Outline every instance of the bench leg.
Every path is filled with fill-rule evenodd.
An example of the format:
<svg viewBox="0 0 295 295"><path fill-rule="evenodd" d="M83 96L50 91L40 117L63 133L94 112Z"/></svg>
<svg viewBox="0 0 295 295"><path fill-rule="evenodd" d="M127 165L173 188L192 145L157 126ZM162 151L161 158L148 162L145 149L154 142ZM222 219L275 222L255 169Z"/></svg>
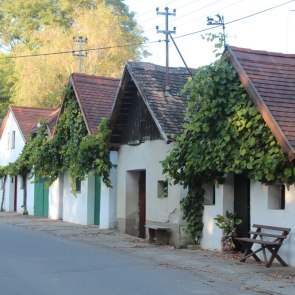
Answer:
<svg viewBox="0 0 295 295"><path fill-rule="evenodd" d="M269 260L266 265L266 267L270 267L272 265L273 261L275 258L280 262L282 266L288 266L285 262L280 256L278 253L279 249L281 245L274 247L269 247L267 248L272 254Z"/></svg>
<svg viewBox="0 0 295 295"><path fill-rule="evenodd" d="M246 250L243 257L240 261L241 262L245 262L246 259L252 256L256 261L257 262L261 262L260 258L255 254L259 252L262 250L263 250L263 248L259 248L259 249L253 252L251 249Z"/></svg>
<svg viewBox="0 0 295 295"><path fill-rule="evenodd" d="M260 248L254 252L253 252L251 248L252 248L253 245L254 244L245 242L243 243L246 249L244 253L244 255L242 259L241 258L240 262L245 262L246 259L252 256L256 261L257 262L261 262L261 261L257 255L255 254L258 252L262 250L262 248Z"/></svg>

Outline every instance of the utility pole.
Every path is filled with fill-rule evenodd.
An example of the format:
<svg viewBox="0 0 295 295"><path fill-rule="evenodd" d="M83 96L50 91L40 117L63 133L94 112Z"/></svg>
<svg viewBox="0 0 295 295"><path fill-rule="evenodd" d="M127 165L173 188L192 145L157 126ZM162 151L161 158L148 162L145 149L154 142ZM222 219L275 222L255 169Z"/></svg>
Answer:
<svg viewBox="0 0 295 295"><path fill-rule="evenodd" d="M165 7L165 12L159 12L159 8L156 8L157 14L158 15L164 15L165 17L165 30L159 30L159 26L156 26L157 32L158 33L162 33L166 35L165 41L166 43L166 87L165 91L167 92L170 90L169 83L169 35L173 33L174 35L176 32L176 27L174 27L172 31L169 30L168 19L170 15L176 16L176 9L173 10L173 13L169 13L169 8L167 7Z"/></svg>
<svg viewBox="0 0 295 295"><path fill-rule="evenodd" d="M225 28L224 19L223 15L218 14L216 15L217 19L215 19L212 17L207 17L207 25L217 25L222 26L223 32L223 40L224 48L226 48L226 41Z"/></svg>
<svg viewBox="0 0 295 295"><path fill-rule="evenodd" d="M88 39L81 36L77 37L73 37L73 42L75 42L79 43L79 50L77 51L73 50L72 52L73 56L78 56L79 58L79 73L83 72L82 71L82 58L87 56L87 52L83 53L83 43L87 43L88 41Z"/></svg>

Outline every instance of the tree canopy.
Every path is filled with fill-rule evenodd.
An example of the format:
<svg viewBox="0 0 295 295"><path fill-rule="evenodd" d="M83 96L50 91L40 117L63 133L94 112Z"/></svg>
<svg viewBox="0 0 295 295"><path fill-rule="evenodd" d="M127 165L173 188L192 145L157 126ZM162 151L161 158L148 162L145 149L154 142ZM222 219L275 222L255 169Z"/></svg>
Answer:
<svg viewBox="0 0 295 295"><path fill-rule="evenodd" d="M0 37L1 45L9 48L13 56L34 55L38 56L22 58L16 58L13 63L14 83L9 95L10 99L14 104L31 106L54 107L60 103L61 95L64 91L70 73L78 71L78 62L77 57L72 56L71 50L77 50L77 43L73 43L73 37L81 36L88 39L88 44L84 44L84 49L108 48L105 49L90 50L82 62L83 66L82 73L105 76L116 77L120 76L126 60L138 60L147 53L141 43L145 40L139 27L134 19L134 15L129 10L122 0L79 0L75 1L67 0L1 0L0 5ZM0 83L6 83L7 72L5 72L5 79L0 75ZM41 54L64 52L69 52L62 54L43 55ZM135 44L132 46L122 46L127 44Z"/></svg>

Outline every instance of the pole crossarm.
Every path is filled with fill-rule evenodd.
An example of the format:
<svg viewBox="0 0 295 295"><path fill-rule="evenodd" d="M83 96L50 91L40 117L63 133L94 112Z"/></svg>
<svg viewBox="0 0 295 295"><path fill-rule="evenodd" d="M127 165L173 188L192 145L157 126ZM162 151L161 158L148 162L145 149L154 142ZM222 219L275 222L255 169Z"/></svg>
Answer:
<svg viewBox="0 0 295 295"><path fill-rule="evenodd" d="M78 56L79 58L79 73L81 73L82 69L82 59L83 57L87 57L87 52L83 53L83 43L88 43L88 39L81 36L77 37L73 37L73 42L75 42L79 43L79 50L73 50L72 52L73 56Z"/></svg>

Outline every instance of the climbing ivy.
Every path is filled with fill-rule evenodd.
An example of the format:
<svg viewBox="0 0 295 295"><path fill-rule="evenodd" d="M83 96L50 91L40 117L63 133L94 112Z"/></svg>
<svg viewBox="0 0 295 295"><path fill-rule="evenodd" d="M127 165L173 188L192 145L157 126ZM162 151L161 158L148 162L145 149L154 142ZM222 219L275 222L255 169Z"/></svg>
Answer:
<svg viewBox="0 0 295 295"><path fill-rule="evenodd" d="M109 158L109 151L107 143L107 139L110 134L110 130L108 126L108 120L103 118L96 134L88 134L81 111L75 98L72 91L68 91L63 110L55 127L55 131L54 136L48 138L48 126L44 120L40 121L37 134L33 134L16 161L4 167L0 167L0 179L5 175L21 175L25 180L29 175L34 181L43 178L49 187L61 173L68 172L71 180L72 188L73 192L76 193L76 179L82 180L86 178L89 172L93 171L95 175L101 176L104 182L108 186L112 186L109 177L110 170L113 166Z"/></svg>
<svg viewBox="0 0 295 295"><path fill-rule="evenodd" d="M182 133L177 139L174 147L163 163L163 170L174 182L188 188L188 194L181 202L185 220L188 224L187 231L199 243L202 231L202 220L204 192L202 188L202 184L209 183L221 182L230 174L237 174L246 176L254 180L269 184L275 182L290 184L295 183L295 169L293 163L289 162L286 154L281 148L247 93L241 84L237 75L231 64L227 60L226 55L211 65L200 68L194 77L185 85L184 90L189 93L187 100L188 104Z"/></svg>

